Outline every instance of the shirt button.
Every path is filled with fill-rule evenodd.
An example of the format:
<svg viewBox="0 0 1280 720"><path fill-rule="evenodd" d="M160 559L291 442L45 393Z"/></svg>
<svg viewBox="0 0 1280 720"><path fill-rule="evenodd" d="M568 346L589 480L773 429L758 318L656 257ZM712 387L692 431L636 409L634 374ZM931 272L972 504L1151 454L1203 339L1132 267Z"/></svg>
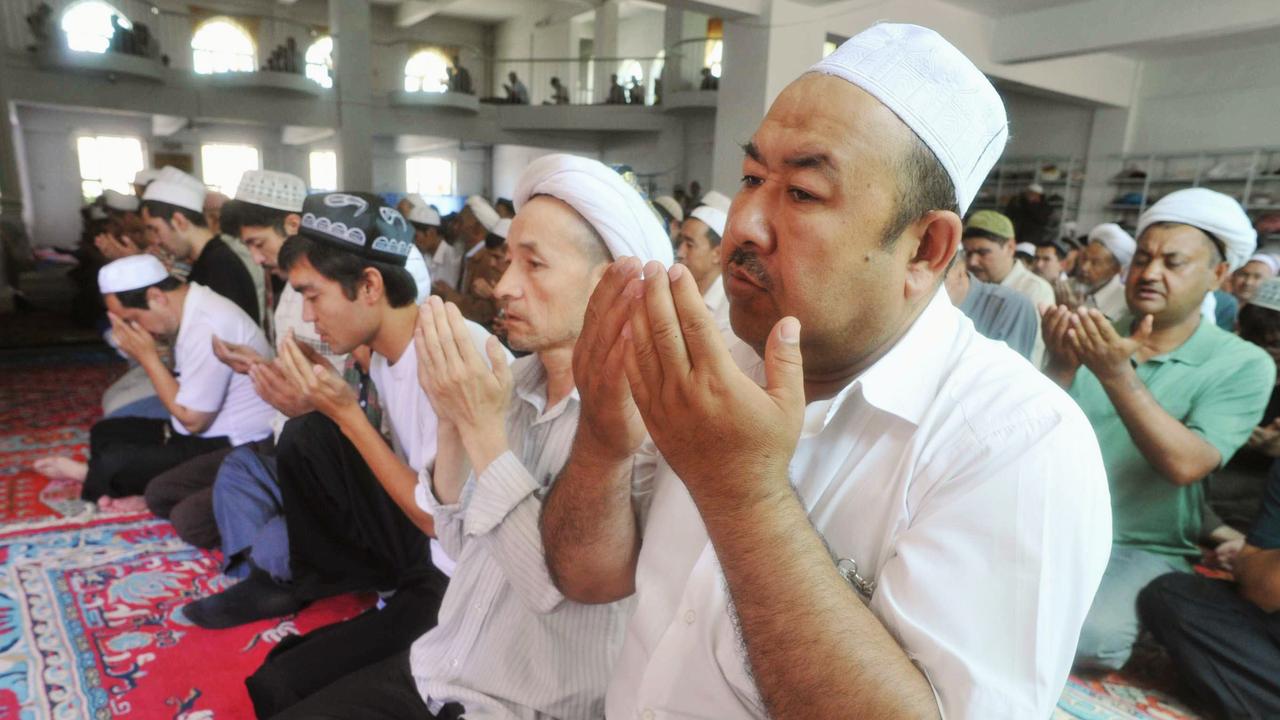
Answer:
<svg viewBox="0 0 1280 720"><path fill-rule="evenodd" d="M654 720L655 714L651 709L647 709L643 711L641 716L643 720Z"/></svg>
<svg viewBox="0 0 1280 720"><path fill-rule="evenodd" d="M695 612L692 610L688 610L684 615L684 620L686 623L691 625L695 622L696 616Z"/></svg>

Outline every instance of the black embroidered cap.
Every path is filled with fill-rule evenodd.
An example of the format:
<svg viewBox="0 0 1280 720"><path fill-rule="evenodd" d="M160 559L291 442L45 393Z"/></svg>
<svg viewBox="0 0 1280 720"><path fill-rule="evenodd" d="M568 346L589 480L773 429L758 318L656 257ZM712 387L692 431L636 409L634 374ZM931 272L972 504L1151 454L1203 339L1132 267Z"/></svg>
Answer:
<svg viewBox="0 0 1280 720"><path fill-rule="evenodd" d="M375 261L404 267L413 244L414 230L395 208L388 205L377 195L365 193L333 192L308 195L303 203L300 234L325 242Z"/></svg>

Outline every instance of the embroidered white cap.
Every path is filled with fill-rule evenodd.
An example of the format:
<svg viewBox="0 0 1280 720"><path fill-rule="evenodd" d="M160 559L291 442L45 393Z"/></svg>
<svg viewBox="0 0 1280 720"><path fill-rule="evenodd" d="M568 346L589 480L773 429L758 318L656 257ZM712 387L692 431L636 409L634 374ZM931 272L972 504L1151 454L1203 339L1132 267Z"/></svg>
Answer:
<svg viewBox="0 0 1280 720"><path fill-rule="evenodd" d="M708 205L701 205L690 212L690 219L697 219L703 222L714 231L719 236L723 237L727 219L727 215L726 211L719 208Z"/></svg>
<svg viewBox="0 0 1280 720"><path fill-rule="evenodd" d="M412 207L407 219L412 223L419 225L423 225L439 227L441 223L441 218L438 212L428 205L417 205L411 203Z"/></svg>
<svg viewBox="0 0 1280 720"><path fill-rule="evenodd" d="M265 170L248 170L243 173L235 195L237 201L292 213L300 213L307 194L306 183L298 176L284 172Z"/></svg>
<svg viewBox="0 0 1280 720"><path fill-rule="evenodd" d="M108 189L103 192L103 203L109 209L124 212L134 212L138 211L140 205L140 201L135 195L127 195L111 189Z"/></svg>
<svg viewBox="0 0 1280 720"><path fill-rule="evenodd" d="M204 199L207 191L203 183L194 177L167 165L147 187L141 200L163 202L203 214Z"/></svg>
<svg viewBox="0 0 1280 720"><path fill-rule="evenodd" d="M170 276L164 265L154 256L146 253L124 257L107 264L100 268L98 275L99 290L103 295L134 290L151 286Z"/></svg>
<svg viewBox="0 0 1280 720"><path fill-rule="evenodd" d="M670 216L678 222L684 221L684 211L680 204L671 196L664 195L656 197L653 201L654 204L659 206L665 210Z"/></svg>

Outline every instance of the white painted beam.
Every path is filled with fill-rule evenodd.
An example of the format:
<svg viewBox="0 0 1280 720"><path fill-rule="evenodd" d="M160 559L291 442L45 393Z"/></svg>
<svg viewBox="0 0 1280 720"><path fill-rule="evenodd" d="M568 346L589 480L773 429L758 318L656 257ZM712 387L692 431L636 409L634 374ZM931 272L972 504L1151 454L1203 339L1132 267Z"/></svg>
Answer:
<svg viewBox="0 0 1280 720"><path fill-rule="evenodd" d="M457 0L405 0L395 7L395 25L399 28L411 27L444 10Z"/></svg>
<svg viewBox="0 0 1280 720"><path fill-rule="evenodd" d="M1218 37L1280 26L1280 2L1272 0L1087 0L1083 2L1012 14L996 19L992 42L992 59L1001 63L1017 63L1114 51L1147 45L1172 43L1203 38Z"/></svg>
<svg viewBox="0 0 1280 720"><path fill-rule="evenodd" d="M760 16L767 10L768 0L659 0L664 4L669 6L706 14L727 19L735 19Z"/></svg>

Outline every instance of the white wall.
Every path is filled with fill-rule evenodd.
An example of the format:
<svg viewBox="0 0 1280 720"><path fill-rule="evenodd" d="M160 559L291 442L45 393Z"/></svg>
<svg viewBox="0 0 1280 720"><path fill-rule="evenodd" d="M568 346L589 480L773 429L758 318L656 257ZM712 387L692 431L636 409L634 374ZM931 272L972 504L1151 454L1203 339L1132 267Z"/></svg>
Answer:
<svg viewBox="0 0 1280 720"><path fill-rule="evenodd" d="M1280 41L1272 43L1225 49L1217 52L1154 58L1144 63L1131 134L1130 152L1167 152L1243 148L1258 146L1280 146Z"/></svg>
<svg viewBox="0 0 1280 720"><path fill-rule="evenodd" d="M1000 92L1005 104L1010 126L1010 137L1005 152L1006 157L1063 156L1083 159L1087 154L1095 109L1091 106L1039 96L1002 88Z"/></svg>

